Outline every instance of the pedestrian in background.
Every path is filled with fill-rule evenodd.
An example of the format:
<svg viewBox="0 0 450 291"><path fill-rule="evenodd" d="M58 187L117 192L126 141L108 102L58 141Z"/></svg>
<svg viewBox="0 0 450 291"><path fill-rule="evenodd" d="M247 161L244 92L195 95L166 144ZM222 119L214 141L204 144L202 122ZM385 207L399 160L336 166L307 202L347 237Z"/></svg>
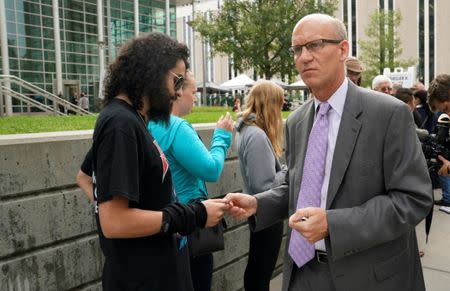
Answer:
<svg viewBox="0 0 450 291"><path fill-rule="evenodd" d="M245 109L240 115L237 125L237 149L245 193L254 194L259 193L280 185L284 181L286 169L279 161L283 152L283 124L281 112L284 101L284 93L281 87L270 81L260 80L255 83L246 98ZM277 260L282 238L283 228L283 222L279 221L271 226L256 232L250 231L250 237L248 261L244 275L244 287L246 291L269 291L271 277Z"/></svg>

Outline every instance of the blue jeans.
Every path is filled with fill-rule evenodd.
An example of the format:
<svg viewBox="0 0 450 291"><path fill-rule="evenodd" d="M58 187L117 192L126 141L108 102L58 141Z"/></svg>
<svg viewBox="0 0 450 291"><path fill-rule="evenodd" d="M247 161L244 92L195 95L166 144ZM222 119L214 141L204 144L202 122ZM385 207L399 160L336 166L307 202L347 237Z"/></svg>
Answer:
<svg viewBox="0 0 450 291"><path fill-rule="evenodd" d="M445 202L449 202L450 204L450 176L439 176L440 182L441 182L442 194L442 198Z"/></svg>

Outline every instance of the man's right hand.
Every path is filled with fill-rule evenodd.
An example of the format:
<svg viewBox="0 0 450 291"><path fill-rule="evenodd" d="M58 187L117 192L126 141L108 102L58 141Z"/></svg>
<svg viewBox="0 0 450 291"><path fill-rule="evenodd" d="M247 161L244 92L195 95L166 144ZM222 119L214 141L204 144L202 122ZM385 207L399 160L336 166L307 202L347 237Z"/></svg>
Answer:
<svg viewBox="0 0 450 291"><path fill-rule="evenodd" d="M249 217L255 214L257 210L257 200L254 196L246 194L240 193L228 193L223 199L227 200L231 207L228 211L231 216L238 219L244 219Z"/></svg>

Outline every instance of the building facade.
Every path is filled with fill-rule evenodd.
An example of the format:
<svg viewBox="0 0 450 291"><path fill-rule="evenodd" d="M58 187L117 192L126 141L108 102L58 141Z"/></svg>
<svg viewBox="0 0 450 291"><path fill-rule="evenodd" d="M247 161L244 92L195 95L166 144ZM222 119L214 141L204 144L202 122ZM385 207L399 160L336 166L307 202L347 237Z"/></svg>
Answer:
<svg viewBox="0 0 450 291"><path fill-rule="evenodd" d="M142 32L158 31L165 33L169 31L171 36L176 37L176 14L175 5L182 5L184 1L128 0L0 0L0 20L5 28L6 37L2 36L2 41L7 42L6 49L1 49L1 60L0 73L14 75L47 91L56 94L61 93L66 100L83 92L89 97L92 110L95 97L99 95L100 77L106 65L116 55L118 48L130 38ZM19 113L22 109L21 103L13 100L12 110ZM24 93L22 88L12 88Z"/></svg>
<svg viewBox="0 0 450 291"><path fill-rule="evenodd" d="M435 76L442 73L450 73L450 58L446 57L449 51L450 43L450 34L444 32L449 25L450 13L450 1L442 0L377 0L373 1L359 0L338 0L338 8L334 15L344 22L347 28L350 45L350 54L357 57L360 55L359 40L367 38L365 29L369 23L370 16L376 9L393 10L400 10L402 17L401 25L396 28L401 40L403 52L400 58L417 60L417 78L428 85ZM207 82L219 84L235 76L237 72L233 71L232 60L225 56L212 56L208 54L209 45L202 42L201 36L194 32L189 24L193 16L193 12L206 14L219 10L223 0L203 0L177 7L177 38L187 44L193 53L192 64L197 80L201 82L205 76ZM203 70L204 62L206 67L205 74ZM317 2L324 2L329 0L317 0ZM206 49L204 54L204 45Z"/></svg>
<svg viewBox="0 0 450 291"><path fill-rule="evenodd" d="M417 77L427 86L436 75L444 73L450 74L450 60L447 56L450 46L450 35L446 30L449 24L450 14L450 2L445 0L378 0L374 1L352 0L340 0L338 10L335 15L343 20L348 29L351 52L352 56L360 56L358 41L366 38L365 29L369 22L370 16L376 9L393 10L399 10L402 16L402 20L400 26L395 28L400 37L403 51L401 57L403 59L411 59L416 60L417 66Z"/></svg>

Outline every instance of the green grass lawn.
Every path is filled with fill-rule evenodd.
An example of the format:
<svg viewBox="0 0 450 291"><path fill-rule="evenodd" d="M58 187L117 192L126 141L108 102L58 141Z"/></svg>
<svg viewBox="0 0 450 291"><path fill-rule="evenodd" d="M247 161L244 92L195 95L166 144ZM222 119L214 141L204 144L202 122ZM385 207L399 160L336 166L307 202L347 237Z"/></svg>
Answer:
<svg viewBox="0 0 450 291"><path fill-rule="evenodd" d="M44 132L63 131L78 130L93 129L96 121L97 115L83 116L48 116L41 115L37 116L17 116L0 118L0 134L12 134L29 133ZM185 117L190 123L215 123L220 116L231 110L229 107L208 107L194 107L192 113ZM290 112L283 112L283 118L286 118ZM236 114L231 112L234 120L236 120Z"/></svg>

